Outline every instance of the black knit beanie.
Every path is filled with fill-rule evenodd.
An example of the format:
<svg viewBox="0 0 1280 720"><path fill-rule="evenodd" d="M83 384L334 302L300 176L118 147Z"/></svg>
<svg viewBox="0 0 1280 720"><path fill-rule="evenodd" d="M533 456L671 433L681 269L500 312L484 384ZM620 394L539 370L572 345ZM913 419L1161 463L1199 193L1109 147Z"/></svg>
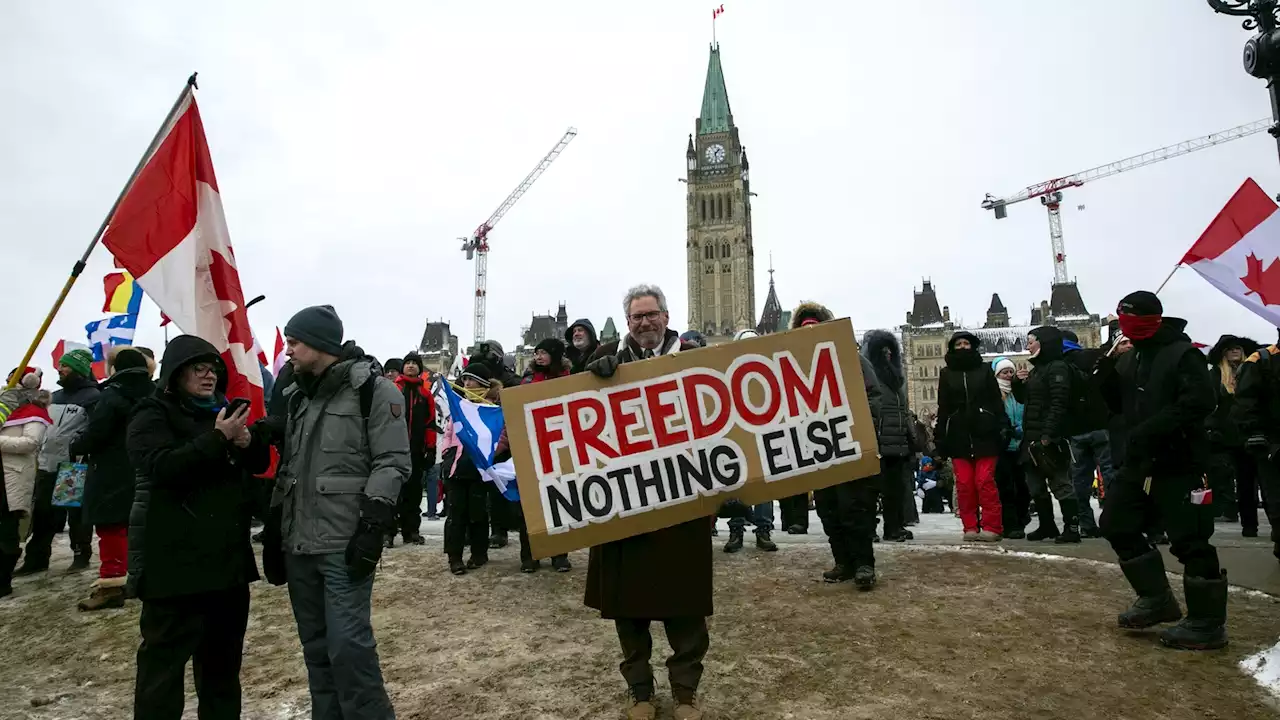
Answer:
<svg viewBox="0 0 1280 720"><path fill-rule="evenodd" d="M324 305L307 307L297 313L289 320L284 329L284 335L299 341L316 350L334 356L342 356L343 324L332 306Z"/></svg>
<svg viewBox="0 0 1280 720"><path fill-rule="evenodd" d="M412 363L416 365L420 373L425 369L421 355L415 351L411 351L404 356L401 365L401 371L405 365Z"/></svg>
<svg viewBox="0 0 1280 720"><path fill-rule="evenodd" d="M535 352L539 350L547 352L551 361L550 366L554 367L560 364L564 355L565 349L565 345L561 340L554 338L547 338L538 343L534 348Z"/></svg>
<svg viewBox="0 0 1280 720"><path fill-rule="evenodd" d="M137 368L148 368L148 358L140 351L133 348L125 348L118 351L115 356L112 363L113 367L116 371L122 371Z"/></svg>
<svg viewBox="0 0 1280 720"><path fill-rule="evenodd" d="M390 358L383 364L384 372L388 373L392 372L399 373L403 370L403 361L399 358Z"/></svg>
<svg viewBox="0 0 1280 720"><path fill-rule="evenodd" d="M1162 303L1154 293L1147 291L1137 291L1125 296L1118 305L1118 312L1122 314L1141 316L1159 316L1163 314Z"/></svg>

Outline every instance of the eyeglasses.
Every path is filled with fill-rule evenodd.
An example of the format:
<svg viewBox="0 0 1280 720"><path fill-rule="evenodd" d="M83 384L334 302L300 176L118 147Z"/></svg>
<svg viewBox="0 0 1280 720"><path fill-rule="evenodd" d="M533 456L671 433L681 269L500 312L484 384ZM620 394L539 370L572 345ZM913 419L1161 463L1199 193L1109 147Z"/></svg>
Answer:
<svg viewBox="0 0 1280 720"><path fill-rule="evenodd" d="M630 322L638 324L645 321L655 321L662 315L662 311L649 311L651 312L633 314L628 316Z"/></svg>
<svg viewBox="0 0 1280 720"><path fill-rule="evenodd" d="M199 363L190 366L190 370L193 375L197 377L204 377L211 376L216 374L217 366L209 363Z"/></svg>

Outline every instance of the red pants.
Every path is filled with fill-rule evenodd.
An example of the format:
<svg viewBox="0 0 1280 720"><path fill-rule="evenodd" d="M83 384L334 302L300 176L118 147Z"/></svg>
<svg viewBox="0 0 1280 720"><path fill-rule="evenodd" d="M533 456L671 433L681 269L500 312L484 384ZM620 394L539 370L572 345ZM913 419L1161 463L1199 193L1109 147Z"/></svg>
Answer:
<svg viewBox="0 0 1280 720"><path fill-rule="evenodd" d="M99 540L99 553L101 562L100 571L100 578L116 578L125 577L127 573L127 534L128 526L124 524L105 526L94 526Z"/></svg>
<svg viewBox="0 0 1280 720"><path fill-rule="evenodd" d="M979 530L979 507L981 510L981 530L1003 534L1002 517L1002 509L995 479L995 471L997 456L972 459L952 458L956 484L957 507L965 532L975 532Z"/></svg>

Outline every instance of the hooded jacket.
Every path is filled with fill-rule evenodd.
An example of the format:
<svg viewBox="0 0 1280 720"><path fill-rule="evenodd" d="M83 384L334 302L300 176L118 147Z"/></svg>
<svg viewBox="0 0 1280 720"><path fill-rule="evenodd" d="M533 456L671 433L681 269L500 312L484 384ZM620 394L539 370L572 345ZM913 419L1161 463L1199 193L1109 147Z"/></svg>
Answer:
<svg viewBox="0 0 1280 720"><path fill-rule="evenodd" d="M945 365L939 373L937 418L934 432L935 456L966 459L998 456L1004 448L1010 426L999 385L990 367L980 355L980 339L970 332L962 330L955 333L948 342ZM967 340L972 348L958 351L955 346L959 339Z"/></svg>
<svg viewBox="0 0 1280 720"><path fill-rule="evenodd" d="M1127 471L1180 475L1201 475L1208 465L1208 442L1204 424L1215 406L1215 394L1204 357L1184 333L1186 320L1166 316L1153 337L1134 342L1134 349L1117 358L1109 357L1100 362L1104 397L1112 411L1123 414L1126 428L1125 457L1123 465Z"/></svg>
<svg viewBox="0 0 1280 720"><path fill-rule="evenodd" d="M884 389L880 383L874 367L866 356L859 355L860 366L869 407L876 428L878 445L880 443L881 413ZM803 326L804 322L811 319L820 322L827 322L834 319L834 314L824 305L809 300L799 304L793 312L790 327L793 330Z"/></svg>
<svg viewBox="0 0 1280 720"><path fill-rule="evenodd" d="M1013 394L1025 407L1023 420L1024 446L1046 439L1055 443L1079 433L1071 423L1070 411L1073 372L1064 359L1063 336L1057 328L1049 326L1034 328L1029 334L1034 335L1040 343L1040 351L1028 360L1033 368L1025 380L1013 379Z"/></svg>
<svg viewBox="0 0 1280 720"><path fill-rule="evenodd" d="M1251 339L1227 334L1222 336L1208 353L1209 373L1214 386L1217 400L1216 409L1205 422L1211 443L1216 447L1223 448L1239 447L1243 446L1245 438L1233 416L1236 400L1235 383L1232 390L1228 390L1224 381L1222 365L1227 350L1233 347L1239 347L1242 351L1243 358L1248 358L1260 348L1259 344ZM1233 369L1233 379L1238 380L1238 374L1244 365L1243 361L1240 366Z"/></svg>
<svg viewBox="0 0 1280 720"><path fill-rule="evenodd" d="M1083 379L1087 385L1085 392L1084 412L1082 417L1073 418L1073 434L1080 434L1107 429L1111 415L1102 397L1097 373L1094 372L1100 358L1105 354L1104 350L1097 348L1083 348L1073 343L1064 341L1063 359L1078 371L1075 376L1077 380Z"/></svg>
<svg viewBox="0 0 1280 720"><path fill-rule="evenodd" d="M227 384L226 370L213 345L200 338L184 334L173 339L164 350L159 383L160 391L137 402L128 425L127 444L129 460L137 475L133 503L129 518L129 577L140 599L149 600L225 590L259 579L249 537L251 516L259 513L257 483L251 474L265 471L271 460L267 444L255 437L246 449L238 448L214 427ZM175 386L178 370L197 361L208 361L219 367L214 407L198 407Z"/></svg>
<svg viewBox="0 0 1280 720"><path fill-rule="evenodd" d="M70 446L72 456L86 456L88 466L83 502L86 521L96 526L122 525L127 523L134 496L135 472L128 454L127 439L129 421L139 402L155 394L155 387L148 368L142 367L119 371L102 383L100 396L90 411L87 427Z"/></svg>
<svg viewBox="0 0 1280 720"><path fill-rule="evenodd" d="M872 330L865 333L862 349L862 357L870 362L882 391L880 407L879 453L885 457L907 457L912 455L917 445L912 418L910 412L900 343L892 333L881 330ZM885 358L885 350L889 350L889 356Z"/></svg>
<svg viewBox="0 0 1280 720"><path fill-rule="evenodd" d="M380 367L353 342L346 342L339 360L315 378L298 373L292 386L285 391L287 422L280 469L271 500L272 507L281 506L283 548L289 553L307 555L343 552L358 525L361 501L367 496L395 504L411 468L408 430L404 417L404 396L396 385L381 375ZM359 389L372 376L374 385L369 417L363 418Z"/></svg>
<svg viewBox="0 0 1280 720"><path fill-rule="evenodd" d="M582 372L600 343L595 328L589 319L583 318L574 321L565 331L564 338L566 349L564 357L569 360L572 373ZM573 345L573 335L575 327L582 327L587 331L589 339L588 345L580 350Z"/></svg>

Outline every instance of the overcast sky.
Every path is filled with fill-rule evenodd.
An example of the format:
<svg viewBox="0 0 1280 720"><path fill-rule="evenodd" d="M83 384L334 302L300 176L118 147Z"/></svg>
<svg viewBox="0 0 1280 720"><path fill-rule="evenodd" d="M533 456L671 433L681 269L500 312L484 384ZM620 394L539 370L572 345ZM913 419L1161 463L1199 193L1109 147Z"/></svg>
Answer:
<svg viewBox="0 0 1280 720"><path fill-rule="evenodd" d="M571 124L581 134L491 235L488 335L511 347L531 315L567 303L569 316L621 320L620 297L630 284L655 281L669 293L673 328L686 323L684 150L702 99L712 5L679 0L538 3L494 1L482 3L257 3L3 3L0 14L0 97L0 234L5 252L7 312L0 318L0 351L13 366L191 70L200 70L200 103L246 296L268 295L250 316L265 344L294 311L308 304L332 303L352 337L377 356L399 355L416 345L427 320L448 320L465 345L472 335L473 270L456 240L484 220ZM1048 292L1053 273L1045 212L1037 201L1017 205L1000 223L978 206L986 192L1007 196L1030 184L1268 116L1266 87L1243 72L1239 52L1250 34L1197 0L826 2L727 1L718 31L732 108L752 161L758 303L765 301L771 252L783 306L815 298L863 328L900 325L922 278L931 278L955 318L978 324L995 290L1019 323ZM1069 191L1063 213L1069 266L1091 311L1106 315L1126 291L1156 287L1246 176L1254 176L1270 194L1280 191L1275 141L1263 134ZM1223 331L1272 338L1267 324L1183 269L1163 293L1167 312L1188 317L1194 338L1211 343ZM84 323L101 317L102 279L111 257L99 247L35 359L46 368L58 337L84 341ZM139 344L163 344L153 305L140 321Z"/></svg>

